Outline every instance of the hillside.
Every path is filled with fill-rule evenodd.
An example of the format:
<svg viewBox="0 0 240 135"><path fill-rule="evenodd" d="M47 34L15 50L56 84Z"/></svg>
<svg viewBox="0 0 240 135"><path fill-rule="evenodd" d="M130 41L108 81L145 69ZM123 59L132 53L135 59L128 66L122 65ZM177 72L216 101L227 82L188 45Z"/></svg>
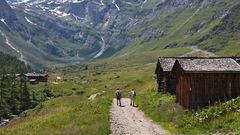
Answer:
<svg viewBox="0 0 240 135"><path fill-rule="evenodd" d="M160 53L164 52L173 54L177 57L176 49L183 52L190 51L187 46L197 46L202 49L206 50L221 56L239 56L239 14L237 14L239 9L239 0L221 0L217 1L213 0L209 1L201 0L188 0L184 1L174 0L159 1L153 0L149 0L145 1L141 0L118 0L114 1L108 0L93 0L95 1L84 0L80 2L74 1L58 1L54 2L46 1L22 1L8 0L7 2L11 7L5 6L4 10L8 11L7 15L12 17L1 16L0 28L2 33L0 37L1 47L4 51L12 55L16 55L21 59L26 61L33 66L37 68L53 66L64 66L62 65L81 63L91 61L100 58L104 59L109 58L115 58L126 59L138 57L149 57L141 62L148 62L156 59ZM9 25L14 22L14 25ZM14 52L13 46L16 50Z"/></svg>
<svg viewBox="0 0 240 135"><path fill-rule="evenodd" d="M29 86L30 90L36 94L38 100L46 100L46 101L39 104L36 108L26 111L21 114L21 118L12 121L5 127L0 129L0 134L5 135L23 135L40 134L38 135L51 134L71 134L104 135L111 133L110 122L110 112L111 102L114 97L115 88L120 88L123 93L123 97L129 98L129 93L132 88L135 88L137 92L137 102L138 108L142 110L151 118L170 132L174 134L191 134L230 133L239 133L239 99L223 104L217 104L207 109L200 110L192 113L186 111L174 102L175 97L167 94L163 95L156 92L156 83L153 76L155 64L124 65L122 64L93 63L87 65L77 66L73 66L57 70L50 74L49 83L45 87L45 83L34 86ZM47 99L41 91L45 88L50 89L55 98ZM56 82L54 81L57 76L61 76L64 80ZM90 98L91 96L97 94L94 98ZM86 71L86 66L89 68Z"/></svg>
<svg viewBox="0 0 240 135"><path fill-rule="evenodd" d="M176 99L175 95L157 93L156 78L154 71L158 57L169 56L240 56L240 0L54 0L0 0L0 52L0 73L19 73L31 70L25 63L36 69L48 68L48 83L40 83L36 85L31 85L25 80L21 83L16 79L1 78L0 101L1 117L19 113L20 118L12 120L5 126L0 128L0 135L52 135L66 134L81 135L104 135L112 133L111 124L119 126L117 122L121 120L119 125L130 122L138 125L130 132L135 133L142 123L147 123L143 129L138 131L142 133L150 128L149 132L155 132L154 126L165 133L178 134L240 134L240 102L239 98L223 103L216 103L208 107L191 112L183 109L180 105L175 103ZM111 106L117 112L119 108L113 105L116 88L121 88L124 99L125 108L121 108L123 113L121 115L115 114L116 119L115 123L111 123ZM134 109L127 105L130 91L134 88L137 92L137 103L138 107ZM141 111L140 115L138 110L144 111L147 121L142 122L145 117ZM124 125L120 128L127 132L128 126ZM135 121L127 116L137 117ZM117 116L123 116L124 120ZM116 132L122 131L117 128Z"/></svg>
<svg viewBox="0 0 240 135"><path fill-rule="evenodd" d="M9 74L22 73L26 73L30 71L31 71L31 68L30 67L25 65L25 63L18 60L17 58L10 55L5 54L0 52L0 74L6 73Z"/></svg>
<svg viewBox="0 0 240 135"><path fill-rule="evenodd" d="M101 4L100 1L85 1L81 2L69 1L58 1L54 2L46 1L20 1L8 0L8 2L14 11L17 17L17 22L22 25L21 27L13 28L9 25L8 28L9 28L8 32L3 30L2 31L13 45L29 63L36 67L42 67L50 65L57 65L59 66L69 64L80 63L93 60L103 55L103 51L110 55L122 48L126 45L127 38L124 34L127 28L121 27L132 23L128 22L131 17L134 18L135 13L129 14L129 12L136 9L141 1L128 1L130 5L124 2L122 3L116 2L116 4L111 1L103 1ZM6 26L9 23L3 15L1 24ZM118 6L120 6L129 11L128 13L122 13ZM30 55L29 52L34 52L35 57Z"/></svg>
<svg viewBox="0 0 240 135"><path fill-rule="evenodd" d="M85 70L84 66L77 66L72 69L69 67L54 73L50 74L49 82L46 88L51 90L56 97L40 104L34 109L25 112L21 115L26 116L16 120L14 120L5 127L0 129L0 134L38 134L87 134L89 135L110 134L109 111L115 87L119 87L129 91L131 87L141 88L139 87L149 87L145 84L152 81L151 77L145 77L146 75L151 74L151 67L147 67L143 69L138 67L121 67L117 68L117 66L113 65L108 68L101 68L101 65L87 65L89 70ZM44 95L41 90L46 87L44 83L36 86L29 86L30 89L36 93L38 99L44 99ZM56 76L61 76L68 81L62 81L55 83L54 80ZM90 96L100 92L102 93L93 100L88 99ZM141 70L145 74L135 74L134 70ZM134 73L129 77L130 73ZM137 80L141 78L145 80ZM127 96L127 92L123 94ZM96 67L100 70L95 70ZM111 69L112 66L116 68ZM73 90L74 87L77 90Z"/></svg>
<svg viewBox="0 0 240 135"><path fill-rule="evenodd" d="M240 16L235 13L238 12L239 5L239 1L232 1L222 0L220 1L199 1L189 7L188 2L183 2L175 5L173 0L171 4L171 2L165 1L167 2L160 4L158 9L162 12L154 14L154 17L150 16L142 21L131 30L129 32L130 36L139 37L134 41L129 43L127 47L118 52L116 56L127 56L136 55L144 53L151 54L157 56L159 55L160 50L166 50L176 48L191 46L196 46L205 50L216 54L222 56L239 56L239 27L238 17Z"/></svg>

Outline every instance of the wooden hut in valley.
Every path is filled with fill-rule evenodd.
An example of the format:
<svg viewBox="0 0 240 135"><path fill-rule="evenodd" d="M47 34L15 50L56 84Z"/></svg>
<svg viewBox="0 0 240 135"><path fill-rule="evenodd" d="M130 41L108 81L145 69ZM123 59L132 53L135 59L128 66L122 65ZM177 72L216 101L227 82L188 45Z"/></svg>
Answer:
<svg viewBox="0 0 240 135"><path fill-rule="evenodd" d="M160 92L164 92L175 93L176 87L176 79L174 75L171 71L172 71L173 66L176 60L176 58L159 58L157 64L157 65L155 72L156 76L157 74L158 91Z"/></svg>
<svg viewBox="0 0 240 135"><path fill-rule="evenodd" d="M196 58L194 59L177 59L173 67L173 72L176 76L176 99L177 103L181 104L185 109L196 109L200 107L206 106L217 101L226 101L233 98L240 96L240 66L237 61L231 58Z"/></svg>
<svg viewBox="0 0 240 135"><path fill-rule="evenodd" d="M25 74L25 75L30 82L30 83L34 81L34 83L43 82L48 82L48 74L33 73L29 73Z"/></svg>

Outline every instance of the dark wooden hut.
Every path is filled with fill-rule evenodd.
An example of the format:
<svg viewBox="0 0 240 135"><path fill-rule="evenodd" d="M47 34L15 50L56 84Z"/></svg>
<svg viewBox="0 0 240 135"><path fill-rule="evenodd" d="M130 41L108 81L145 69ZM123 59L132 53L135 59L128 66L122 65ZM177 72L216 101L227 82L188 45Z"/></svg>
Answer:
<svg viewBox="0 0 240 135"><path fill-rule="evenodd" d="M200 59L180 59L176 60L175 65L174 63L173 71L176 75L176 102L182 105L186 109L195 109L206 106L217 101L226 101L233 98L240 96L240 65L236 61L231 58L208 58L204 59L202 58Z"/></svg>
<svg viewBox="0 0 240 135"><path fill-rule="evenodd" d="M48 74L33 73L29 73L25 74L25 75L29 81L31 80L35 80L35 82L48 82Z"/></svg>
<svg viewBox="0 0 240 135"><path fill-rule="evenodd" d="M176 58L159 58L157 64L157 65L155 72L156 76L157 74L158 91L160 92L164 92L175 93L176 87L176 79L174 75L171 71L172 71L173 66L176 60Z"/></svg>

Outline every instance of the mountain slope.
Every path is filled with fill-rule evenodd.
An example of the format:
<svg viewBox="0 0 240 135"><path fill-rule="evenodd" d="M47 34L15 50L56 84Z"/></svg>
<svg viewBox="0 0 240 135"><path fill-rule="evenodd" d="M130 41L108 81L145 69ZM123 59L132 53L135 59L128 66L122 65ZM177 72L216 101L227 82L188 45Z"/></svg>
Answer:
<svg viewBox="0 0 240 135"><path fill-rule="evenodd" d="M239 0L209 0L160 0L162 1L154 0L86 0L78 1L74 0L54 1L47 0L43 1L39 0L7 0L13 9L19 26L9 28L9 33L5 32L11 42L16 43L15 48L19 50L24 58L33 65L43 66L52 65L63 65L91 61L98 58L111 58L115 57L124 58L130 58L142 56L150 56L148 61L153 61L162 51L177 55L185 52L187 46L197 46L208 51L216 53L218 55L239 55L239 48L238 41L239 37L238 30L238 8ZM215 32L226 26L229 30L234 24L234 31L228 31L228 34L222 34L226 32ZM0 22L1 28L6 27L4 22ZM11 53L9 46L6 52ZM4 35L0 40L4 41ZM227 24L228 20L232 22ZM34 57L31 53L34 52ZM224 42L222 38L224 35ZM175 52L176 48L178 53Z"/></svg>
<svg viewBox="0 0 240 135"><path fill-rule="evenodd" d="M26 73L30 71L31 71L30 67L27 66L22 62L18 60L16 59L18 58L5 54L4 54L0 52L0 74L6 73L9 74L22 73Z"/></svg>
<svg viewBox="0 0 240 135"><path fill-rule="evenodd" d="M191 46L197 46L211 52L224 56L230 56L239 55L239 47L238 43L239 41L238 14L236 14L236 10L238 9L239 1L230 1L226 0L214 1L193 1L191 2L182 1L182 4L178 3L177 2L181 2L176 0L175 4L171 4L174 0L163 3L158 6L160 12L156 12L154 17L147 17L138 25L133 28L129 33L131 36L138 37L138 39L132 42L124 49L119 52L116 56L120 57L123 56L135 54L137 55L143 52L150 53L154 55L158 54L159 50L164 50L182 47ZM230 30L233 26L236 31L229 31L224 35L217 34L213 34L216 29L222 26L227 26ZM220 40L216 40L216 38L222 38L222 40L225 40L225 43ZM222 33L227 32L224 29ZM229 24L223 23L227 21ZM187 6L183 4L188 3Z"/></svg>
<svg viewBox="0 0 240 135"><path fill-rule="evenodd" d="M38 58L37 63L33 63L37 60L31 60L33 56L28 56L24 54L26 61L30 62L33 65L45 66L52 63L66 64L83 62L95 59L101 56L105 51L110 55L127 44L127 38L124 33L126 28L122 28L118 27L127 25L129 20L132 15L129 15L130 12L121 14L119 7L124 5L124 8L130 8L127 10L132 10L137 5L143 1L137 1L129 0L125 2L105 1L54 1L34 1L8 0L8 2L15 11L17 20L22 26L14 28L10 27L9 29L11 33L6 34L12 42L15 40L19 44L18 40L22 40L23 44L28 44L28 46L34 48ZM29 50L19 45L22 50L21 53L28 53ZM11 39L10 35L14 34L18 35L19 39ZM6 25L4 22L2 25Z"/></svg>

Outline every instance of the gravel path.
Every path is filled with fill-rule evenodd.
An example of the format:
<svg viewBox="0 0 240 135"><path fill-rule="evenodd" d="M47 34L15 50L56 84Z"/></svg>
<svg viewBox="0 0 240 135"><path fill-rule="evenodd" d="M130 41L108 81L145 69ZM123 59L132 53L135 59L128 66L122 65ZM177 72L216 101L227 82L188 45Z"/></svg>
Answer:
<svg viewBox="0 0 240 135"><path fill-rule="evenodd" d="M182 56L182 57L186 57L191 56L198 52L202 52L204 54L208 57L217 57L217 55L213 53L200 49L196 46L189 46L191 47L187 47L192 50L192 51L183 55Z"/></svg>
<svg viewBox="0 0 240 135"><path fill-rule="evenodd" d="M112 135L171 135L166 131L159 125L153 123L149 118L145 117L143 112L139 110L138 109L138 108L130 106L130 100L125 98L123 98L122 101L122 106L124 107L120 107L116 105L116 99L113 100L113 102L112 107L110 111L111 115L111 123Z"/></svg>

